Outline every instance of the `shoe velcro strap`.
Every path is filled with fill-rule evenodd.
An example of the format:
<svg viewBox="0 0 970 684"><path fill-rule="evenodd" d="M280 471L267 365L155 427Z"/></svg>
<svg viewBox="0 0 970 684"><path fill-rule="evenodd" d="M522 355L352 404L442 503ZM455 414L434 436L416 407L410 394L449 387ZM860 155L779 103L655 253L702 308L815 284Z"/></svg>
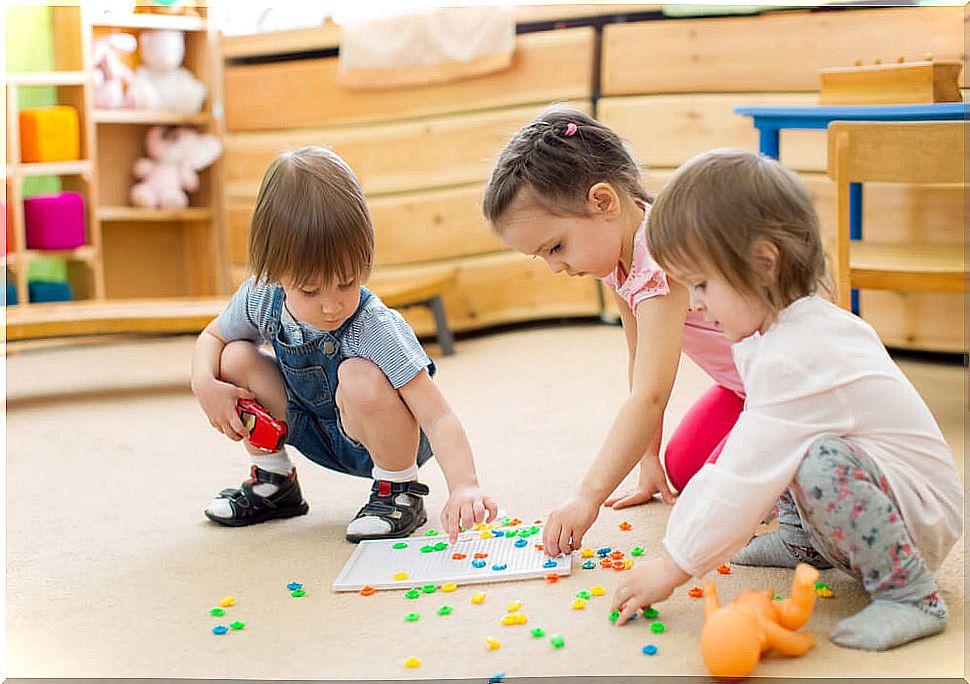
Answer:
<svg viewBox="0 0 970 684"><path fill-rule="evenodd" d="M431 489L424 484L415 480L397 483L384 480L375 480L372 486L372 492L379 493L380 496L394 496L398 494L405 493L421 496L429 495ZM383 493L389 490L389 494Z"/></svg>

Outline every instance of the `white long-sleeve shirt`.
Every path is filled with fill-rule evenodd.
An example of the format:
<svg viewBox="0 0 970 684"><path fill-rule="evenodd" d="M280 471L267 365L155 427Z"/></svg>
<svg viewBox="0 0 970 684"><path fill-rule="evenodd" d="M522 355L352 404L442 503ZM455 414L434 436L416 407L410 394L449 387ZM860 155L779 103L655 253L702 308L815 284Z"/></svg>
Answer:
<svg viewBox="0 0 970 684"><path fill-rule="evenodd" d="M732 352L747 393L746 404L716 463L704 465L690 481L673 506L663 543L675 564L697 577L726 561L747 542L757 526L791 482L811 443L826 435L840 436L874 460L882 471L898 503L905 526L932 571L938 567L962 532L963 489L950 451L929 408L890 357L870 325L815 294L796 301L780 312L774 324L763 334L756 333L733 345Z"/></svg>

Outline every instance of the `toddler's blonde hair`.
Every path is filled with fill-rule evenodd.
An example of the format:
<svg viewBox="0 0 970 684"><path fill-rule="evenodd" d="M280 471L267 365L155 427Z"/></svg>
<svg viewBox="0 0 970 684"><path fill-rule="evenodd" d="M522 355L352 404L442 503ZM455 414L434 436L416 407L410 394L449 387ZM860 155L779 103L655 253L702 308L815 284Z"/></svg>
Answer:
<svg viewBox="0 0 970 684"><path fill-rule="evenodd" d="M825 256L820 237L818 219L808 192L796 175L777 161L742 149L721 148L702 153L688 161L678 169L658 195L649 213L647 234L649 252L664 269L673 271L712 270L720 274L736 289L756 295L773 311L779 311L798 298L822 290L829 290L825 268ZM753 249L758 240L774 244L778 251L777 274L772 282L767 283L753 261Z"/></svg>

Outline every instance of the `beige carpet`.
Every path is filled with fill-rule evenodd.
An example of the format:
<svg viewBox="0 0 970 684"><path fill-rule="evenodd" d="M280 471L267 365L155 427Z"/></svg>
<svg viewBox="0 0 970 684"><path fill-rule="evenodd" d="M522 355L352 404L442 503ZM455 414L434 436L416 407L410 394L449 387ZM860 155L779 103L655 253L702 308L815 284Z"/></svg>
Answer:
<svg viewBox="0 0 970 684"><path fill-rule="evenodd" d="M682 589L659 607L668 631L654 635L642 620L618 629L607 620L607 598L593 598L584 611L569 608L575 592L599 582L611 592L621 576L613 571L578 569L556 585L533 581L489 585L484 605L471 605L472 587L407 601L399 591L367 597L332 593L329 587L353 549L343 538L344 524L364 500L369 483L325 471L300 458L297 465L311 512L303 518L229 530L209 524L200 512L215 491L240 482L248 466L240 448L209 428L186 384L193 338L177 337L15 353L7 358L7 677L143 677L309 679L483 678L503 670L509 677L611 675L704 675L697 648L703 605ZM619 327L577 325L519 330L459 342L456 356L439 359L439 384L464 422L476 454L481 479L509 514L528 519L543 516L576 486L625 394L625 347ZM835 572L822 573L836 596L819 602L809 626L820 636L817 648L799 660L768 659L757 668L759 676L962 677L964 673L964 557L961 543L938 574L953 616L947 633L881 655L840 649L824 638L836 621L866 605L860 589ZM963 469L965 373L961 367L909 362L902 364L938 417ZM621 512L605 510L587 537L589 545L628 549L639 543L655 554L669 509L659 503ZM771 587L787 595L790 572L739 568L718 580L723 599L746 587ZM669 409L668 424L673 426L708 380L685 361ZM238 599L228 616L246 623L245 630L214 637L209 610L228 594ZM421 474L433 489L428 501L434 526L445 497L443 478L433 461ZM522 600L528 626L502 626L499 621L511 599ZM529 634L535 625L566 638L562 651ZM307 596L294 600L285 587L292 579L304 583ZM423 659L419 670L407 670L402 663L411 655ZM502 640L498 651L484 649L487 634ZM640 654L647 642L660 648L653 658ZM435 612L446 601L456 609L445 618ZM411 610L422 614L415 624L402 619ZM633 523L631 533L617 529L623 519Z"/></svg>

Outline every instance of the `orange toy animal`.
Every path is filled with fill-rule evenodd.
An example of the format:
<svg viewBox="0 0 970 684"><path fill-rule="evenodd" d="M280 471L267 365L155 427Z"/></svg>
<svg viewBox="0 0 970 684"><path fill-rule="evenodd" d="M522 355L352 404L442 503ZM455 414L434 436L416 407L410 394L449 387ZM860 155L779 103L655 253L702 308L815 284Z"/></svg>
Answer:
<svg viewBox="0 0 970 684"><path fill-rule="evenodd" d="M772 591L761 592L751 589L744 591L737 596L734 603L721 607L718 601L715 582L705 581L705 624L700 637L701 652L706 666L714 676L733 679L746 677L755 669L763 653L771 647L791 657L803 655L815 645L815 635L807 631L799 633L795 631L804 625L812 614L816 597L815 584L819 575L818 570L804 563L796 567L790 598L774 601Z"/></svg>

